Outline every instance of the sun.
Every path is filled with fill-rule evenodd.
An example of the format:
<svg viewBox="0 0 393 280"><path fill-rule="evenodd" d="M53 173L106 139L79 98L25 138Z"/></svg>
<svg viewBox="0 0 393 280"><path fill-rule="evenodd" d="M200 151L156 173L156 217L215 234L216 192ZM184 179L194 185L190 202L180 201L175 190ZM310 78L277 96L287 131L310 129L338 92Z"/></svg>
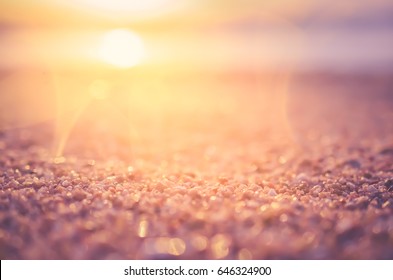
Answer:
<svg viewBox="0 0 393 280"><path fill-rule="evenodd" d="M100 59L105 62L114 66L121 68L129 68L137 65L141 63L145 56L145 50L143 42L141 38L135 33L129 30L125 29L117 29L107 32L102 38L101 43L99 47L98 54Z"/></svg>

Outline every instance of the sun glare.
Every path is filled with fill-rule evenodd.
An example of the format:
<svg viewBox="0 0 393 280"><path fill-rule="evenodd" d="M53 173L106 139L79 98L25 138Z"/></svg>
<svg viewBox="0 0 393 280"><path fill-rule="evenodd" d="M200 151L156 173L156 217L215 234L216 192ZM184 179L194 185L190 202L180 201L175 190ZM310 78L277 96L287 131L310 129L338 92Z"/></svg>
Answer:
<svg viewBox="0 0 393 280"><path fill-rule="evenodd" d="M145 55L145 51L143 43L141 38L136 34L128 30L124 29L118 29L109 32L103 36L101 44L99 48L98 56L105 62L114 66L121 68L129 68L140 64L143 59Z"/></svg>

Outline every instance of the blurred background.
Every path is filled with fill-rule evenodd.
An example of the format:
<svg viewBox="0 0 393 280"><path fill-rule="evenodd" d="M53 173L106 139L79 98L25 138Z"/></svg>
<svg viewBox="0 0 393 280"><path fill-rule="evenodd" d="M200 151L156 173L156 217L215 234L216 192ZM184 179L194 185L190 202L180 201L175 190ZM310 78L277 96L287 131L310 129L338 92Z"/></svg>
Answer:
<svg viewBox="0 0 393 280"><path fill-rule="evenodd" d="M49 63L59 66L79 67L87 66L87 62L96 63L95 50L106 31L118 28L126 28L137 33L145 44L147 55L145 64L168 64L179 67L191 64L195 67L220 69L235 68L248 69L262 65L269 68L286 66L299 61L298 67L312 69L366 70L370 68L382 70L390 69L392 62L392 23L393 4L386 0L369 1L365 0L340 3L323 0L264 1L248 0L241 3L237 1L204 1L150 0L142 2L117 0L109 2L98 0L62 1L27 1L2 1L1 18L2 52L2 68L31 67L38 64Z"/></svg>
<svg viewBox="0 0 393 280"><path fill-rule="evenodd" d="M92 138L110 135L117 141L136 143L143 142L152 135L171 135L169 129L186 135L195 130L203 132L206 127L230 123L251 131L269 129L269 136L277 133L306 147L309 140L324 136L327 142L332 141L345 130L355 131L356 136L344 138L357 140L360 134L376 135L378 139L392 129L388 122L392 119L391 74L393 63L393 2L386 0L352 0L343 2L322 0L234 1L155 0L137 1L115 0L111 1L95 0L66 1L62 0L13 1L3 0L0 5L0 127L4 131L50 121L53 125L53 144L56 155L61 155L80 125L79 135L87 136L89 129L95 129Z"/></svg>

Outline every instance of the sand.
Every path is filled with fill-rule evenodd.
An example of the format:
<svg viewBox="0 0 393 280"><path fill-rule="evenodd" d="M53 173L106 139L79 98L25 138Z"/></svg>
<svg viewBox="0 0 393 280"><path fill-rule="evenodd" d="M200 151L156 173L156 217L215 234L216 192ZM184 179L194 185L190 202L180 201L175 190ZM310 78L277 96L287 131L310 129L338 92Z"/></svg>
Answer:
<svg viewBox="0 0 393 280"><path fill-rule="evenodd" d="M0 259L393 259L393 165L392 94L380 89L381 84L389 85L389 80L369 79L362 84L358 76L337 81L337 77L320 79L309 85L305 81L316 78L306 76L294 90L300 93L287 99L287 123L273 123L255 99L257 95L244 93L220 96L220 108L207 106L217 97L200 94L199 110L181 110L176 106L152 117L153 108L131 112L129 119L136 133L130 139L118 136L120 130L111 122L105 127L96 115L104 113L94 108L81 119L71 135L63 157L53 158L51 152L52 124L46 123L0 132Z"/></svg>

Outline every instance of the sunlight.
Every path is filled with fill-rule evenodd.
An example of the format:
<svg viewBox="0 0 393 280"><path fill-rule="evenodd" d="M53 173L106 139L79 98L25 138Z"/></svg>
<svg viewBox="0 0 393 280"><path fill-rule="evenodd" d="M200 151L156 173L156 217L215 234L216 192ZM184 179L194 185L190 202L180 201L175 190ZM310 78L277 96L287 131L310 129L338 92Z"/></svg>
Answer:
<svg viewBox="0 0 393 280"><path fill-rule="evenodd" d="M89 87L89 92L91 97L95 99L102 100L108 99L106 98L108 97L110 90L111 86L109 82L105 80L104 80L99 79L92 82Z"/></svg>
<svg viewBox="0 0 393 280"><path fill-rule="evenodd" d="M126 11L136 11L134 12L143 11L157 9L168 6L167 5L174 0L149 0L139 1L117 0L108 1L102 0L84 0L83 2L90 7L104 10L109 11L121 12Z"/></svg>
<svg viewBox="0 0 393 280"><path fill-rule="evenodd" d="M145 51L143 43L141 38L136 34L126 29L116 29L105 34L100 45L98 54L100 58L105 62L114 66L121 68L129 68L138 65L142 61L145 56Z"/></svg>
<svg viewBox="0 0 393 280"><path fill-rule="evenodd" d="M104 18L110 18L114 19L118 22L130 22L142 19L155 17L174 12L194 2L188 0L184 1L176 0L148 0L140 1L118 0L107 1L103 0L90 0L70 1L58 0L64 4L83 11L87 14L90 14L96 16L98 15Z"/></svg>

